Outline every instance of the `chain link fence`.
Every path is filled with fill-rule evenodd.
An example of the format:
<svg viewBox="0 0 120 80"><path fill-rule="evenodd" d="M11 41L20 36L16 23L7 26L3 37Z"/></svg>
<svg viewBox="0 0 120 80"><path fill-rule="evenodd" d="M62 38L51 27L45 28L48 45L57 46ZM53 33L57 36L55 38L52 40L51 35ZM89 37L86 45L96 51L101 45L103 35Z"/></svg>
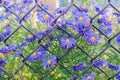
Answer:
<svg viewBox="0 0 120 80"><path fill-rule="evenodd" d="M76 5L73 0L71 0L71 4L66 8L62 14L56 17L55 17L41 6L38 2L39 1L35 0L35 5L26 13L24 17L23 17L18 21L18 25L20 25L8 36L6 38L1 35L0 36L3 37L4 40L1 40L8 46L10 45L7 42L10 37L14 34L21 29L21 27L23 28L33 35L38 39L38 44L39 44L29 55L25 56L21 54L22 59L23 57L22 63L19 67L15 72L11 74L6 71L6 70L1 67L0 66L0 70L2 70L8 78L7 79L9 80L16 74L25 66L27 66L41 77L40 80L44 80L44 78L48 76L57 66L61 66L63 68L70 74L75 77L72 79L75 80L80 80L80 77L84 74L85 74L94 66L96 66L96 70L97 68L101 73L105 74L105 75L108 79L109 80L113 80L113 79L116 75L120 73L120 71L119 71L115 74L111 76L102 69L95 65L93 62L97 58L105 52L108 48L112 48L119 53L120 53L120 51L111 44L111 42L119 33L120 35L120 32L115 35L111 38L110 38L96 27L93 23L93 20L98 16L105 10L110 6L115 10L120 13L120 11L112 5L111 0L108 0L108 2L106 6L98 13L92 17L90 19L90 26L94 27L98 32L102 34L102 36L106 37L108 40L108 46L106 46L106 48L102 50L95 56L94 57L92 56L88 53L81 47L78 47L80 46L76 44L76 46L75 47L85 54L90 60L90 62L89 67L80 74L77 76L72 72L65 67L65 66L60 63L60 59L61 61L63 57L69 54L73 49L74 48L67 49L64 53L64 54L59 57L57 57L57 62L53 68L48 72L45 74L43 74L37 70L33 67L29 65L26 61L27 61L26 59L34 53L40 46L44 47L42 43L41 42L43 39L51 33L53 29L57 29L54 27L59 26L58 21L58 19L62 17L62 16L67 13L66 12L70 10L73 6L81 12L84 11ZM24 19L26 16L30 14L30 12L31 12L37 7L38 7L48 14L48 15L53 18L52 19L50 24L52 27L53 28L44 35L45 36L39 37L35 34L34 33L33 31L29 29L25 26L23 25ZM3 4L2 0L0 0L0 6L3 7L11 12L14 16L18 17L18 15L11 10L6 6ZM64 34L71 35L69 32L64 29L60 27L59 27L62 31ZM85 32L86 31L90 29L86 29L84 32L76 37L75 38L76 40L82 36ZM53 54L53 52L48 49L47 50L49 53ZM16 51L15 49L12 51Z"/></svg>

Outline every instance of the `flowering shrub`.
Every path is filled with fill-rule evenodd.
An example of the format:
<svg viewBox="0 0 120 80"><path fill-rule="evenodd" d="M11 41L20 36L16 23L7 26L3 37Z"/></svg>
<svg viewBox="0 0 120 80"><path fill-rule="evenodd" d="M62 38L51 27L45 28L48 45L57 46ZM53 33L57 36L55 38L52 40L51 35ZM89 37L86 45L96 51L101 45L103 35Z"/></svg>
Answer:
<svg viewBox="0 0 120 80"><path fill-rule="evenodd" d="M120 42L120 35L119 31L120 19L120 11L116 8L109 2L107 6L103 9L98 6L94 5L95 6L91 9L96 11L93 12L95 16L91 17L90 15L92 12L89 8L81 6L77 6L76 4L72 3L66 8L63 7L53 10L47 5L42 3L38 0L23 0L19 2L13 1L3 0L1 6L0 23L1 25L0 32L0 79L3 80L8 79L17 80L37 80L39 79L52 80L104 80L116 78L114 79L120 80L120 65L119 60L120 46L119 48ZM108 7L111 6L111 8Z"/></svg>

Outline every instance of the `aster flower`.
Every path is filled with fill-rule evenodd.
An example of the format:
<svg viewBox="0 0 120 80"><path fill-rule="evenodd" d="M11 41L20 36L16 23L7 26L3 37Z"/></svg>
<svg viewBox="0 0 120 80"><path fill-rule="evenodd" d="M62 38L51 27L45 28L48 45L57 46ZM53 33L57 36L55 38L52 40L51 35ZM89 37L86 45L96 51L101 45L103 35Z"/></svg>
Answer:
<svg viewBox="0 0 120 80"><path fill-rule="evenodd" d="M30 16L30 14L29 14L25 16L26 12L22 12L23 11L19 12L18 17L17 18L15 18L16 21L19 21L21 18L23 18L23 20L28 20ZM25 16L25 17L24 16ZM23 17L24 17L24 18Z"/></svg>
<svg viewBox="0 0 120 80"><path fill-rule="evenodd" d="M88 73L84 78L83 76L82 80L94 80L95 73L94 72L90 72L92 73L88 75Z"/></svg>
<svg viewBox="0 0 120 80"><path fill-rule="evenodd" d="M101 19L104 24L108 26L112 24L112 23L111 19L107 16L102 16L102 18Z"/></svg>
<svg viewBox="0 0 120 80"><path fill-rule="evenodd" d="M0 50L1 53L7 53L13 50L14 48L15 50L15 48L14 44L10 44L9 46L6 46L4 43L2 47Z"/></svg>
<svg viewBox="0 0 120 80"><path fill-rule="evenodd" d="M23 54L24 53L19 50L15 51L14 50L13 56L19 56Z"/></svg>
<svg viewBox="0 0 120 80"><path fill-rule="evenodd" d="M45 28L47 29L43 28L35 34L38 35L36 36L40 37L44 36L52 30L52 28L50 27Z"/></svg>
<svg viewBox="0 0 120 80"><path fill-rule="evenodd" d="M93 64L97 65L93 67L95 67L98 66L96 67L103 66L106 62L106 61L102 59L98 60L95 60L94 59Z"/></svg>
<svg viewBox="0 0 120 80"><path fill-rule="evenodd" d="M27 45L27 41L23 41L23 42L19 44L14 48L19 49Z"/></svg>
<svg viewBox="0 0 120 80"><path fill-rule="evenodd" d="M34 35L30 34L24 39L28 42L32 42L36 40L36 37Z"/></svg>
<svg viewBox="0 0 120 80"><path fill-rule="evenodd" d="M86 15L86 13L82 12L80 13L76 15L75 14L75 18L78 22L78 26L83 27L81 26L85 26L85 23L89 21L89 16Z"/></svg>
<svg viewBox="0 0 120 80"><path fill-rule="evenodd" d="M27 60L31 62L33 61L40 60L44 59L46 56L46 51L37 51L35 52L30 56L25 60Z"/></svg>
<svg viewBox="0 0 120 80"><path fill-rule="evenodd" d="M116 41L119 45L120 44L120 34L116 36Z"/></svg>
<svg viewBox="0 0 120 80"><path fill-rule="evenodd" d="M77 70L83 69L85 67L86 63L82 62L82 63L72 66L72 69L76 71Z"/></svg>
<svg viewBox="0 0 120 80"><path fill-rule="evenodd" d="M99 6L95 6L96 13L97 11L99 13L101 10ZM101 15L107 14L105 13L109 11L105 10L104 11L103 10L101 14L103 14Z"/></svg>
<svg viewBox="0 0 120 80"><path fill-rule="evenodd" d="M53 55L44 60L42 64L43 68L49 68L54 64L56 64L57 60L56 62L56 57L57 56Z"/></svg>
<svg viewBox="0 0 120 80"><path fill-rule="evenodd" d="M52 18L51 16L44 12L44 13L37 14L37 16L38 20L39 20L44 23L50 23L50 22Z"/></svg>
<svg viewBox="0 0 120 80"><path fill-rule="evenodd" d="M4 11L2 15L0 15L0 20L4 20L8 18L11 14L11 12L10 11L6 9L5 12Z"/></svg>
<svg viewBox="0 0 120 80"><path fill-rule="evenodd" d="M77 30L78 30L78 23L76 19L69 19L71 20L67 20L67 23L72 29Z"/></svg>
<svg viewBox="0 0 120 80"><path fill-rule="evenodd" d="M119 74L115 74L117 75L115 76L117 80L120 80L120 72Z"/></svg>
<svg viewBox="0 0 120 80"><path fill-rule="evenodd" d="M9 25L5 25L7 26L4 26L3 32L0 34L4 37L8 36L11 32L11 26Z"/></svg>
<svg viewBox="0 0 120 80"><path fill-rule="evenodd" d="M50 47L52 45L48 42L44 42L41 44L45 47Z"/></svg>
<svg viewBox="0 0 120 80"><path fill-rule="evenodd" d="M74 38L70 37L68 38L61 38L60 41L60 47L63 48L67 48L68 49L74 47L76 44L76 40Z"/></svg>
<svg viewBox="0 0 120 80"><path fill-rule="evenodd" d="M83 6L84 7L81 7L82 10L87 13L89 11L88 8L87 8Z"/></svg>
<svg viewBox="0 0 120 80"><path fill-rule="evenodd" d="M33 0L23 0L23 3L33 3Z"/></svg>
<svg viewBox="0 0 120 80"><path fill-rule="evenodd" d="M107 26L108 25L103 25L103 24L99 26L99 30L103 32L103 33L107 35L111 33L112 32L112 28L111 25Z"/></svg>
<svg viewBox="0 0 120 80"><path fill-rule="evenodd" d="M120 17L120 13L116 12L115 12L112 14L118 17Z"/></svg>
<svg viewBox="0 0 120 80"><path fill-rule="evenodd" d="M107 65L109 69L118 70L119 70L119 66L117 65L113 65L115 64L108 63Z"/></svg>
<svg viewBox="0 0 120 80"><path fill-rule="evenodd" d="M117 19L118 24L120 24L120 18Z"/></svg>
<svg viewBox="0 0 120 80"><path fill-rule="evenodd" d="M93 33L89 33L89 35L85 36L85 40L86 39L88 43L92 44L96 44L98 42L99 38L98 34L96 34L92 32Z"/></svg>
<svg viewBox="0 0 120 80"><path fill-rule="evenodd" d="M14 6L13 4L11 8L13 8L13 10L21 12L19 11L22 11L24 8L25 10L26 5L24 4L14 4Z"/></svg>
<svg viewBox="0 0 120 80"><path fill-rule="evenodd" d="M62 6L61 8L57 8L54 12L55 15L62 14L64 12L64 8Z"/></svg>

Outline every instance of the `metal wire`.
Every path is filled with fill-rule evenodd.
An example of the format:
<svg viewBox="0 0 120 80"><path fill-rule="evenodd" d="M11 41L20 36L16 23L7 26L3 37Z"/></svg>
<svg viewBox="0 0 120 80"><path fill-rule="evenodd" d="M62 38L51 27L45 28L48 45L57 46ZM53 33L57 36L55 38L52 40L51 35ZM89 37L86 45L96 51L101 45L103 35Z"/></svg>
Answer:
<svg viewBox="0 0 120 80"><path fill-rule="evenodd" d="M98 16L105 10L110 6L115 10L120 13L120 11L112 5L111 0L108 0L108 3L100 12L90 19L91 26L97 30L99 32L105 37L108 39L108 46L107 46L102 50L95 56L94 57L92 56L81 48L79 45L74 46L81 51L89 58L90 58L90 63L89 67L80 74L77 76L72 72L65 67L65 66L60 63L60 59L61 61L64 56L70 54L68 53L72 51L72 48L67 50L67 51L63 53L64 54L59 57L57 57L57 64L47 73L43 75L42 73L38 71L33 67L31 66L27 63L26 64L26 59L36 51L40 46L43 47L41 43L41 39L42 41L52 30L49 32L44 36L40 38L36 35L34 34L32 30L29 29L21 23L24 22L24 19L23 21L24 17L25 17L32 12L34 8L38 7L48 14L50 16L53 18L53 23L56 24L53 26L57 26L56 25L59 26L57 23L57 20L67 12L74 6L76 8L81 12L82 12L82 8L81 10L75 3L74 5L74 0L71 0L71 3L65 10L62 14L56 17L55 17L46 10L44 8L43 9L41 5L39 5L37 0L35 0L35 4L36 3L25 15L25 16L20 19L18 24L20 25L6 38L4 38L4 43L7 44L8 39L14 34L22 28L23 28L33 35L37 37L39 41L39 45L28 55L26 57L22 55L21 56L23 59L23 64L21 64L17 70L12 74L10 74L5 70L2 68L0 68L0 70L2 70L8 77L7 79L9 80L10 79L17 73L26 65L27 66L32 70L39 75L40 75L41 79L42 80L50 74L57 66L61 66L63 68L70 74L75 77L74 80L75 80L79 79L82 75L86 74L92 67L93 65L95 66L96 66L97 70L104 74L105 74L108 79L109 80L113 79L115 76L116 75L120 73L120 71L111 76L107 74L104 70L101 69L94 64L93 63L93 61L105 52L108 48L112 48L113 49L119 53L120 53L120 51L114 47L111 43L111 39L112 41L120 32L115 35L111 38L110 38L102 32L93 24L93 20ZM0 5L11 12L14 16L18 17L17 15L6 6L2 3L2 0L0 0ZM70 35L70 33L60 27L59 27L65 34ZM83 33L79 35L79 36L75 38L76 40L81 37L82 34L84 34L84 31ZM52 51L51 52L48 48L47 51L51 53L52 54L53 54ZM0 35L0 36L4 37L1 35ZM53 28L54 30L54 27Z"/></svg>

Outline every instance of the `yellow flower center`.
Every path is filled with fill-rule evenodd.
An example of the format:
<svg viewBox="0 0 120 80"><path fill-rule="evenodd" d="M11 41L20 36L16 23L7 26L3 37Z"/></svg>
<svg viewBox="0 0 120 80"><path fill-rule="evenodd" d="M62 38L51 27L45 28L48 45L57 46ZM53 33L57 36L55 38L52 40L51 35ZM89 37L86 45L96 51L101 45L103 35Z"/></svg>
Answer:
<svg viewBox="0 0 120 80"><path fill-rule="evenodd" d="M29 38L33 38L33 35L29 34L28 37Z"/></svg>
<svg viewBox="0 0 120 80"><path fill-rule="evenodd" d="M94 41L97 39L93 36L92 38L91 36L91 40Z"/></svg>
<svg viewBox="0 0 120 80"><path fill-rule="evenodd" d="M106 18L106 21L109 22L110 22L110 18Z"/></svg>
<svg viewBox="0 0 120 80"><path fill-rule="evenodd" d="M74 22L71 24L75 25L78 23Z"/></svg>
<svg viewBox="0 0 120 80"><path fill-rule="evenodd" d="M32 56L36 56L36 52L35 51L32 55Z"/></svg>
<svg viewBox="0 0 120 80"><path fill-rule="evenodd" d="M19 9L21 6L21 4L19 4L18 7Z"/></svg>
<svg viewBox="0 0 120 80"><path fill-rule="evenodd" d="M23 13L19 16L24 17L26 15Z"/></svg>
<svg viewBox="0 0 120 80"><path fill-rule="evenodd" d="M42 32L45 32L45 29L42 29Z"/></svg>
<svg viewBox="0 0 120 80"><path fill-rule="evenodd" d="M107 30L107 28L108 27L104 26L104 30Z"/></svg>
<svg viewBox="0 0 120 80"><path fill-rule="evenodd" d="M87 80L90 80L91 78L91 76L89 76L88 75Z"/></svg>
<svg viewBox="0 0 120 80"><path fill-rule="evenodd" d="M69 43L71 41L68 39L66 39L66 43Z"/></svg>
<svg viewBox="0 0 120 80"><path fill-rule="evenodd" d="M3 29L3 32L7 32L7 30L5 29Z"/></svg>
<svg viewBox="0 0 120 80"><path fill-rule="evenodd" d="M79 21L83 21L83 17L79 17Z"/></svg>
<svg viewBox="0 0 120 80"><path fill-rule="evenodd" d="M5 13L3 13L3 16L7 16L7 14Z"/></svg>
<svg viewBox="0 0 120 80"><path fill-rule="evenodd" d="M86 22L86 25L89 26L90 26L90 22Z"/></svg>
<svg viewBox="0 0 120 80"><path fill-rule="evenodd" d="M47 14L43 16L45 17L43 18L48 19L49 17L49 15Z"/></svg>
<svg viewBox="0 0 120 80"><path fill-rule="evenodd" d="M60 25L62 24L58 24L58 27L62 26Z"/></svg>
<svg viewBox="0 0 120 80"><path fill-rule="evenodd" d="M44 42L43 44L45 47L46 43L46 42Z"/></svg>
<svg viewBox="0 0 120 80"><path fill-rule="evenodd" d="M8 48L8 46L5 47Z"/></svg>
<svg viewBox="0 0 120 80"><path fill-rule="evenodd" d="M51 64L52 61L50 60L48 60L48 64Z"/></svg>

